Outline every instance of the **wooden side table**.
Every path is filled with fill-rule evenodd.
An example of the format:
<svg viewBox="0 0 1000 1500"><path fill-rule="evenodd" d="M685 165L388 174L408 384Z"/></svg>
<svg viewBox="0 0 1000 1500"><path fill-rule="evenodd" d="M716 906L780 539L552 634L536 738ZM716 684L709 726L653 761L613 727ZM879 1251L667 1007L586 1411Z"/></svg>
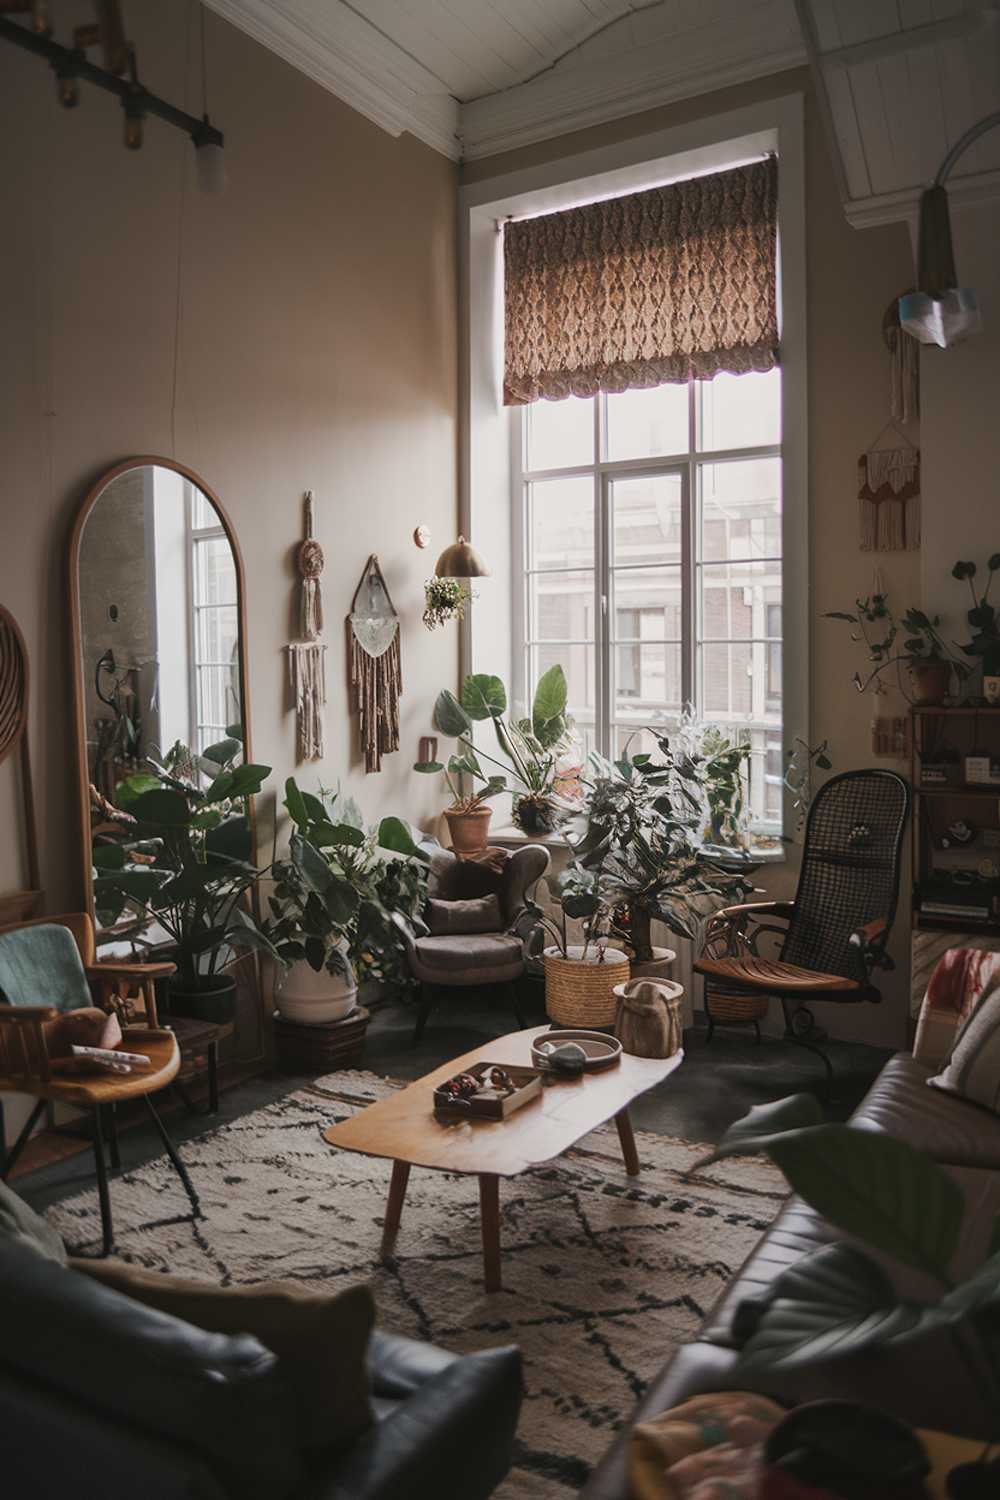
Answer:
<svg viewBox="0 0 1000 1500"><path fill-rule="evenodd" d="M190 1111L194 1113L196 1109L186 1086L191 1077L202 1071L196 1064L203 1055L206 1060L208 1088L208 1103L205 1113L212 1115L218 1113L219 1101L218 1070L218 1048L221 1041L233 1035L235 1028L235 1022L219 1023L185 1017L166 1015L162 1023L169 1027L176 1037L181 1055L181 1069L173 1084Z"/></svg>

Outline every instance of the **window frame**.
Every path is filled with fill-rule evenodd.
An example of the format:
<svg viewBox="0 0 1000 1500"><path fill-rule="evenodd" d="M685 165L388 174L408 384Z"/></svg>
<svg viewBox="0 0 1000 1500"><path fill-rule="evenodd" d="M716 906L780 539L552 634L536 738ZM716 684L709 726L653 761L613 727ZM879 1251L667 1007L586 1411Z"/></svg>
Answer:
<svg viewBox="0 0 1000 1500"><path fill-rule="evenodd" d="M617 635L614 590L616 572L656 564L616 564L613 555L613 485L619 479L676 476L680 479L681 544L681 703L699 708L699 648L707 643L733 644L733 637L704 636L699 629L700 574L707 562L700 555L700 469L708 465L776 459L784 470L783 442L723 449L699 447L699 382L691 378L687 383L687 451L633 459L608 459L607 396L600 392L593 399L593 463L532 470L527 464L529 406L509 410L513 570L512 693L516 701L527 702L531 685L531 652L540 646L584 644L595 651L594 739L597 752L610 759L615 755L617 732L630 724L615 713L613 653L622 643ZM593 616L594 642L547 642L533 638L531 631L531 581L534 576L579 571L583 568L538 569L530 555L530 485L553 480L590 477L594 483ZM762 808L753 824L761 833L781 834L782 822L766 816L766 735L784 731L784 714L779 726L750 718L736 726L765 735L759 785ZM764 646L764 697L771 678L774 638L767 635L735 643ZM734 557L710 561L721 566L779 561L784 590L786 562L783 553L780 558ZM704 715L704 722L734 726L732 716ZM663 637L648 644L677 644Z"/></svg>
<svg viewBox="0 0 1000 1500"><path fill-rule="evenodd" d="M188 567L188 613L191 648L190 697L190 721L192 732L192 748L197 754L226 735L228 725L217 726L201 720L201 674L204 669L223 669L232 672L232 662L218 662L201 659L202 644L201 617L207 611L234 609L239 633L239 578L234 557L233 562L234 596L232 601L216 602L198 600L199 560L199 547L204 543L222 539L232 555L232 544L226 529L219 518L209 526L197 527L194 523L194 513L200 493L190 481L185 481L185 515ZM202 744L203 732L211 730L211 734L206 734Z"/></svg>
<svg viewBox="0 0 1000 1500"><path fill-rule="evenodd" d="M790 92L713 115L708 114L566 156L554 151L550 160L465 184L460 190L459 264L462 292L459 458L459 528L488 559L494 578L485 581L460 630L459 672L492 672L511 682L517 656L513 645L517 609L523 607L516 576L518 507L511 507L513 449L511 411L502 406L503 273L500 228L507 217L555 211L593 198L618 196L699 173L720 170L771 149L780 158L778 307L781 344L783 484L782 535L783 579L782 620L783 735L785 747L798 739L810 741L810 581L805 192L804 95ZM783 799L784 829L794 827L795 811L786 788ZM790 845L766 857L779 862L790 856Z"/></svg>

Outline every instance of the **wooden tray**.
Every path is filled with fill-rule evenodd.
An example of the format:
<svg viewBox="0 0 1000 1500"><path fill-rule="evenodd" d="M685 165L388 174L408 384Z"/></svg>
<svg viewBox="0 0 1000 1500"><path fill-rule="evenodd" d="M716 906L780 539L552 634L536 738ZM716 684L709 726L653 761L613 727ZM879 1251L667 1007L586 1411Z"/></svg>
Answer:
<svg viewBox="0 0 1000 1500"><path fill-rule="evenodd" d="M543 1055L538 1050L542 1043L551 1043L555 1046L571 1042L581 1047L588 1057L582 1066L584 1072L595 1071L618 1064L622 1055L621 1041L609 1034L586 1029L555 1029L544 1032L532 1040L532 1059L544 1067ZM554 1076L559 1076L556 1071L552 1070Z"/></svg>
<svg viewBox="0 0 1000 1500"><path fill-rule="evenodd" d="M516 1087L514 1093L501 1097L476 1097L462 1099L443 1093L440 1087L433 1092L435 1115L444 1119L501 1120L542 1093L542 1075L534 1069L513 1065L509 1066L482 1061L460 1071L480 1079L494 1067L501 1066ZM455 1079L462 1075L456 1072Z"/></svg>

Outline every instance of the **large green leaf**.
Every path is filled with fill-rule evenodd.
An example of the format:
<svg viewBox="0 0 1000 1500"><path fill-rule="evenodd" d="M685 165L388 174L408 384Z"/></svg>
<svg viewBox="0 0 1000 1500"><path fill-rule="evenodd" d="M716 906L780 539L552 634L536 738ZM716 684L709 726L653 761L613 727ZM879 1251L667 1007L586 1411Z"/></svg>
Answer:
<svg viewBox="0 0 1000 1500"><path fill-rule="evenodd" d="M112 892L127 896L145 905L152 903L156 898L162 886L169 877L167 873L150 868L140 868L132 866L119 873L100 877L94 883L95 894L103 895Z"/></svg>
<svg viewBox="0 0 1000 1500"><path fill-rule="evenodd" d="M327 862L311 842L298 833L294 833L290 840L290 856L292 862L308 889L322 897L336 878Z"/></svg>
<svg viewBox="0 0 1000 1500"><path fill-rule="evenodd" d="M288 777L286 781L284 806L297 828L304 831L308 828L310 820L306 803L294 777Z"/></svg>
<svg viewBox="0 0 1000 1500"><path fill-rule="evenodd" d="M219 766L228 764L242 748L241 741L233 737L229 737L207 747L201 753L203 758Z"/></svg>
<svg viewBox="0 0 1000 1500"><path fill-rule="evenodd" d="M326 823L317 827L313 825L310 830L310 840L317 848L330 847L361 847L365 841L364 831L350 824L343 823L339 824Z"/></svg>
<svg viewBox="0 0 1000 1500"><path fill-rule="evenodd" d="M138 773L120 782L116 788L115 799L117 805L124 810L130 811L137 798L146 792L161 789L161 782L158 776L147 773Z"/></svg>
<svg viewBox="0 0 1000 1500"><path fill-rule="evenodd" d="M756 1327L740 1351L736 1371L741 1376L767 1371L792 1371L825 1359L850 1357L870 1347L901 1338L941 1321L936 1309L899 1301L887 1275L875 1261L853 1246L836 1244L823 1247L802 1258L779 1276L763 1304L747 1308L745 1303L737 1315L741 1322L756 1320Z"/></svg>
<svg viewBox="0 0 1000 1500"><path fill-rule="evenodd" d="M767 1152L783 1171L792 1188L833 1225L902 1262L940 1278L945 1277L959 1240L963 1213L962 1193L952 1177L916 1149L884 1133L831 1123L776 1136L768 1143Z"/></svg>
<svg viewBox="0 0 1000 1500"><path fill-rule="evenodd" d="M424 774L430 774L442 772L445 768L443 763L435 760L430 761L414 763L412 769L416 772Z"/></svg>
<svg viewBox="0 0 1000 1500"><path fill-rule="evenodd" d="M122 870L126 865L126 855L124 847L119 844L96 845L92 850L92 864L95 869L103 871Z"/></svg>
<svg viewBox="0 0 1000 1500"><path fill-rule="evenodd" d="M545 750L563 734L568 691L566 678L562 666L555 664L542 675L537 684L532 709L532 726L534 734Z"/></svg>
<svg viewBox="0 0 1000 1500"><path fill-rule="evenodd" d="M380 821L377 832L377 841L380 848L412 858L429 861L432 853L437 847L437 841L425 835L398 817L388 816Z"/></svg>
<svg viewBox="0 0 1000 1500"><path fill-rule="evenodd" d="M252 763L239 766L232 773L233 778L228 795L232 799L241 798L255 794L259 792L264 782L271 773L271 767Z"/></svg>
<svg viewBox="0 0 1000 1500"><path fill-rule="evenodd" d="M507 697L504 685L500 678L489 674L471 674L466 677L462 687L461 706L473 721L482 721L502 715L507 709Z"/></svg>
<svg viewBox="0 0 1000 1500"><path fill-rule="evenodd" d="M472 726L471 721L462 706L450 691L444 690L439 695L435 703L432 719L434 728L444 735L454 738L471 733Z"/></svg>
<svg viewBox="0 0 1000 1500"><path fill-rule="evenodd" d="M796 1094L782 1099L754 1106L727 1129L713 1151L697 1163L697 1167L707 1166L726 1157L737 1155L756 1155L764 1153L777 1136L787 1131L821 1124L824 1118L822 1106L813 1094Z"/></svg>
<svg viewBox="0 0 1000 1500"><path fill-rule="evenodd" d="M177 829L188 826L191 815L187 801L181 793L160 787L141 792L130 804L128 810L138 823L160 829Z"/></svg>

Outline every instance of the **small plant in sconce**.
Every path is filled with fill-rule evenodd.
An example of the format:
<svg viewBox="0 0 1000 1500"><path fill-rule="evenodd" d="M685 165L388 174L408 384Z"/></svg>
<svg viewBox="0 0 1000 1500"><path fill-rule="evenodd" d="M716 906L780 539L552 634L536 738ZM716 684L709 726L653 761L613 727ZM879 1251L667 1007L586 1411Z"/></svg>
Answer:
<svg viewBox="0 0 1000 1500"><path fill-rule="evenodd" d="M974 561L957 561L952 570L952 578L967 582L972 599L972 607L966 612L966 619L973 632L971 640L959 648L973 661L981 663L983 674L983 696L989 704L1000 704L1000 627L996 607L988 600L994 575L1000 568L1000 553L994 553L987 561L988 578L982 594L977 596L974 580L978 568Z"/></svg>
<svg viewBox="0 0 1000 1500"><path fill-rule="evenodd" d="M875 593L869 597L855 600L855 613L839 611L826 612L825 618L842 620L852 625L852 639L864 645L872 668L865 678L857 671L852 681L859 692L864 692L874 683L876 692L883 691L881 676L887 670L895 665L900 689L911 703L919 705L941 703L949 691L952 671L961 683L970 675L970 668L950 651L939 634L940 616L931 617L917 607L911 607L897 620L892 611L886 593ZM901 670L907 666L913 697L904 688Z"/></svg>
<svg viewBox="0 0 1000 1500"><path fill-rule="evenodd" d="M471 591L459 578L445 577L435 577L425 581L425 608L422 618L426 628L432 630L452 619L460 621L464 619L466 609L473 596Z"/></svg>

